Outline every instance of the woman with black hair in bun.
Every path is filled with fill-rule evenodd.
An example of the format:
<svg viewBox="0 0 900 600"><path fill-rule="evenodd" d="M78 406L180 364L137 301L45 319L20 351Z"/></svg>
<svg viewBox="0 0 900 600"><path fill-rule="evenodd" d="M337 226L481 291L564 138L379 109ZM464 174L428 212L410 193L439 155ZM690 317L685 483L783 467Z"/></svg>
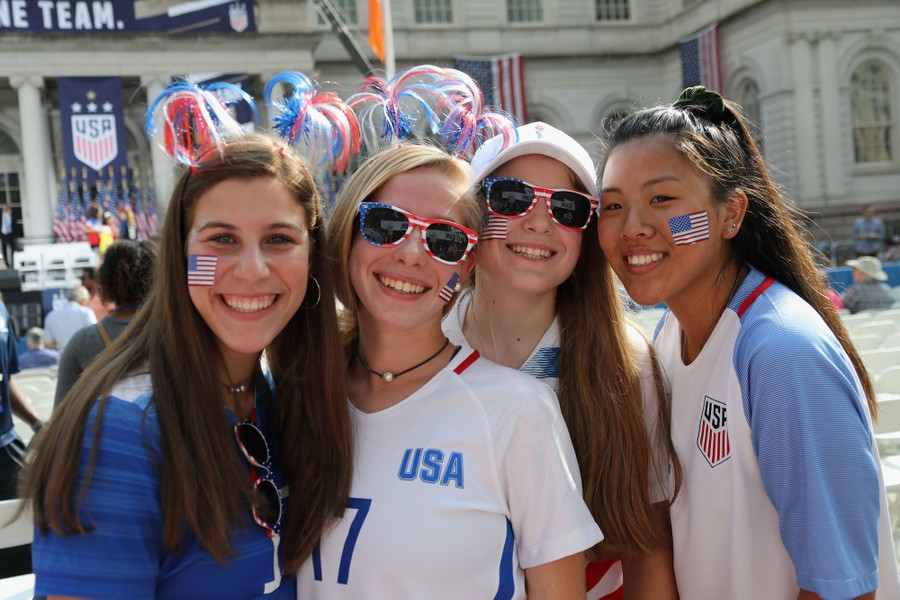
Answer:
<svg viewBox="0 0 900 600"><path fill-rule="evenodd" d="M602 249L632 298L644 306L665 302L669 308L657 328L654 343L672 384L672 440L684 470L683 488L671 507L675 569L680 597L694 599L875 598L900 598L900 586L872 422L876 409L872 382L826 294L827 286L785 200L776 189L737 105L699 86L686 90L673 105L648 108L628 115L613 129L601 168L602 182L598 235Z"/></svg>

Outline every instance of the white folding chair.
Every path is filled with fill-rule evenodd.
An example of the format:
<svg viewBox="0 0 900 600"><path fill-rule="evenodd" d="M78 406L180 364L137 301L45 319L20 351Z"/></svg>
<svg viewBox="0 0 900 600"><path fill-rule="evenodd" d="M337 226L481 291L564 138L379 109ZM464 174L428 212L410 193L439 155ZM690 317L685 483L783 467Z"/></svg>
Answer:
<svg viewBox="0 0 900 600"><path fill-rule="evenodd" d="M876 333L856 334L854 331L851 335L851 340L858 351L867 350L874 350L882 347L883 341L883 337Z"/></svg>
<svg viewBox="0 0 900 600"><path fill-rule="evenodd" d="M876 377L882 371L890 367L900 365L900 348L881 348L873 350L861 350L859 353L867 369Z"/></svg>
<svg viewBox="0 0 900 600"><path fill-rule="evenodd" d="M858 326L870 320L871 318L871 313L864 312L853 314L848 313L844 314L841 314L841 318L847 328L852 331Z"/></svg>
<svg viewBox="0 0 900 600"><path fill-rule="evenodd" d="M900 348L900 331L895 331L895 332L885 337L882 341L882 345L881 347L886 349L893 348Z"/></svg>
<svg viewBox="0 0 900 600"><path fill-rule="evenodd" d="M870 334L875 334L882 338L895 332L897 328L897 323L891 319L883 319L873 316L870 320L860 324L853 328L852 332L854 336Z"/></svg>
<svg viewBox="0 0 900 600"><path fill-rule="evenodd" d="M900 365L882 370L877 376L875 380L875 387L877 392L888 394L900 395Z"/></svg>

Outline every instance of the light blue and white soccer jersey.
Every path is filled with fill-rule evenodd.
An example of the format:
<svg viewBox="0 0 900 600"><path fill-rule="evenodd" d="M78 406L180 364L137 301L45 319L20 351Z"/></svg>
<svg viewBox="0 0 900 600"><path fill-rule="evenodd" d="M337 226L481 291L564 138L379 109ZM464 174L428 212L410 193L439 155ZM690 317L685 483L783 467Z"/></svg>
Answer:
<svg viewBox="0 0 900 600"><path fill-rule="evenodd" d="M900 587L878 457L864 394L846 353L813 308L783 285L752 269L733 297L699 356L688 366L681 361L680 326L673 314L667 313L658 328L655 344L671 379L673 396L672 439L685 472L683 486L671 509L676 575L680 597L695 600L794 600L800 588L815 592L827 600L852 598L878 588L878 598L900 598Z"/></svg>
<svg viewBox="0 0 900 600"><path fill-rule="evenodd" d="M656 432L658 401L648 347L645 339L633 326L627 325L629 340L638 357L643 381L642 394L645 422L651 439L656 441L654 448L655 465L667 465L656 469L660 477L651 477L651 498L659 503L670 497L672 486L669 476L667 450L659 442ZM554 319L530 355L519 370L530 375L551 386L555 393L558 388L558 370L561 341L558 320ZM620 560L606 560L589 564L586 570L586 599L593 600L621 597L623 590L623 573ZM467 291L461 294L452 309L445 315L442 324L445 335L455 344L466 344L462 328L471 298L471 293Z"/></svg>
<svg viewBox="0 0 900 600"><path fill-rule="evenodd" d="M398 599L525 598L524 570L575 554L593 546L603 538L583 501L579 473L569 437L552 390L532 378L479 357L472 349L465 345L444 369L408 398L390 408L369 414L352 409L355 434L355 465L350 504L342 520L325 535L298 575L298 597L308 600L317 598L336 599L383 598Z"/></svg>
<svg viewBox="0 0 900 600"><path fill-rule="evenodd" d="M33 558L37 595L60 595L100 599L251 599L282 600L295 598L296 588L293 577L280 579L281 551L277 549L279 536L271 537L247 515L247 527L232 530L235 557L224 566L211 557L192 534L185 535L183 554L166 554L162 547L161 483L159 477L162 460L159 424L152 403L152 393L149 374L124 380L113 390L104 417L98 460L81 513L82 520L96 528L88 534L60 537L52 533L41 535L35 530ZM96 407L88 420L82 451L82 473L87 463L96 415ZM270 442L270 450L274 453L272 426L260 404L256 421ZM280 488L284 485L276 464L275 479ZM204 494L202 482L197 481L197 494ZM271 593L265 594L266 583L273 589ZM221 434L233 437L230 428ZM229 411L230 422L237 420Z"/></svg>

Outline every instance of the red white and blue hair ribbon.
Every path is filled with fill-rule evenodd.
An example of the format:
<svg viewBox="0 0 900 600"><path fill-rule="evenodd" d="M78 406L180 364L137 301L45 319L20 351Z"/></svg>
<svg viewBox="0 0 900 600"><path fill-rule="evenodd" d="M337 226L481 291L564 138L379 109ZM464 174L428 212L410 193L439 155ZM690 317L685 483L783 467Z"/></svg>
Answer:
<svg viewBox="0 0 900 600"><path fill-rule="evenodd" d="M232 113L235 106L240 103L246 103L251 109L256 119L257 113L253 98L237 86L224 82L215 83L203 88L189 81L182 81L169 86L151 104L145 120L145 130L149 138L153 140L175 160L185 166L196 167L201 157L213 149L220 148L228 139L242 136L245 132Z"/></svg>
<svg viewBox="0 0 900 600"><path fill-rule="evenodd" d="M274 130L283 138L296 147L316 170L325 169L339 175L345 172L351 158L360 150L360 128L353 110L334 92L317 93L316 85L304 74L297 72L285 72L276 76L268 82L264 90L264 99L270 110ZM279 98L275 97L276 90L283 86L288 90Z"/></svg>

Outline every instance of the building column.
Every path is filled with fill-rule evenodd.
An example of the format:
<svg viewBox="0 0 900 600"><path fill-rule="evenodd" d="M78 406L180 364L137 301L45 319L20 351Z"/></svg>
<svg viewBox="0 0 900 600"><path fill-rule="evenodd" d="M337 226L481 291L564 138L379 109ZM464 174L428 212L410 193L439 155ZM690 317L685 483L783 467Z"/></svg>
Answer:
<svg viewBox="0 0 900 600"><path fill-rule="evenodd" d="M24 167L24 180L22 206L24 237L44 242L53 240L52 217L54 210L56 179L56 171L51 149L48 116L42 105L41 90L45 84L41 76L16 76L10 78L10 84L18 91L18 104L22 134L22 152Z"/></svg>
<svg viewBox="0 0 900 600"><path fill-rule="evenodd" d="M797 198L802 205L804 200L809 200L817 204L821 201L821 192L819 184L819 173L812 73L812 55L810 46L815 38L814 34L801 32L789 34L791 71L794 82L794 103L793 118L795 126L795 156L797 172Z"/></svg>
<svg viewBox="0 0 900 600"><path fill-rule="evenodd" d="M819 70L821 106L821 124L819 128L822 132L826 196L830 199L841 199L846 193L844 175L846 171L842 152L841 129L835 125L842 121L839 109L839 92L840 86L835 69L838 63L836 51L838 32L825 32L819 42Z"/></svg>
<svg viewBox="0 0 900 600"><path fill-rule="evenodd" d="M174 159L170 156L152 140L150 140L151 150L151 161L153 172L154 190L160 224L164 222L166 212L175 183L175 173L176 165ZM141 76L141 84L146 89L148 107L165 89L169 80L160 76Z"/></svg>

